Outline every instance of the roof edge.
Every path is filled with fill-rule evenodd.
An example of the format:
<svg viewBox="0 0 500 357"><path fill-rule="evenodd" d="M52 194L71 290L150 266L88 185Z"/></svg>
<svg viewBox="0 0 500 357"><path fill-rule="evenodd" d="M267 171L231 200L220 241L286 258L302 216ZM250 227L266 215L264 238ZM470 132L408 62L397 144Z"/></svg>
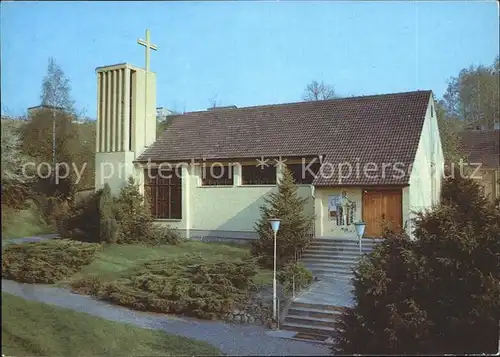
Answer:
<svg viewBox="0 0 500 357"><path fill-rule="evenodd" d="M226 111L257 108L262 108L277 107L298 104L308 103L329 102L339 101L346 100L354 100L362 98L372 98L388 96L395 96L412 94L421 93L428 93L429 96L432 96L433 92L429 89L425 90L421 90L402 92L397 92L381 94L365 95L361 95L357 96L336 98L329 99L316 101L302 101L290 102L273 104L269 104L246 106L239 106L236 108L228 108L224 110ZM172 115L173 116L182 116L187 114L202 113L210 112L207 110L198 110Z"/></svg>

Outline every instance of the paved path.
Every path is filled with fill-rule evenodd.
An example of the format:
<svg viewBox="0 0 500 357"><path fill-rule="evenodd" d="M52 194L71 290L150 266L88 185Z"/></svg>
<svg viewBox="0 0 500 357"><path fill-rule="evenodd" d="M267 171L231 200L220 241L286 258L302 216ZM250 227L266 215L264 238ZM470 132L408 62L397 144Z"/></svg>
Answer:
<svg viewBox="0 0 500 357"><path fill-rule="evenodd" d="M323 277L319 281L315 282L306 290L302 292L299 296L294 299L294 301L313 304L318 304L336 306L341 306L350 307L354 306L354 303L352 291L353 287L350 282L340 279L331 279Z"/></svg>
<svg viewBox="0 0 500 357"><path fill-rule="evenodd" d="M58 238L60 236L57 234L47 234L45 235L40 235L21 238L17 238L2 240L2 247L9 244L18 244L26 242L37 242L45 240L50 239Z"/></svg>
<svg viewBox="0 0 500 357"><path fill-rule="evenodd" d="M135 311L96 300L87 296L72 293L68 290L40 284L24 284L2 279L2 291L30 300L37 301L101 317L109 320L133 324L140 327L154 329L159 329L171 334L184 336L208 342L217 347L224 353L228 355L330 355L330 350L328 346L306 342L297 341L275 337L272 337L272 332L262 327L249 325L236 325L228 324L218 321L208 321Z"/></svg>

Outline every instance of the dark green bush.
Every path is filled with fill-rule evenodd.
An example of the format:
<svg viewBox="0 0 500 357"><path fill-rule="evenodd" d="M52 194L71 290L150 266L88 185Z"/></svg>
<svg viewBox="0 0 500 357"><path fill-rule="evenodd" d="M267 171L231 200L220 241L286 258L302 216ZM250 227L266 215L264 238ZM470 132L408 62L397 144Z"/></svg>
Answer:
<svg viewBox="0 0 500 357"><path fill-rule="evenodd" d="M151 240L155 242L155 244L163 244L176 245L180 244L186 240L181 237L177 231L169 227L161 226L163 227L154 227L153 236Z"/></svg>
<svg viewBox="0 0 500 357"><path fill-rule="evenodd" d="M255 229L260 238L252 242L252 254L258 258L263 266L270 267L273 265L274 253L274 236L269 223L269 218L281 218L280 228L277 234L277 262L278 266L282 266L295 257L296 251L306 248L312 240L311 229L315 218L304 213L304 209L307 198L300 198L298 195L298 188L290 171L285 169L278 185L278 192L269 194L265 204L261 208L261 218L255 225Z"/></svg>
<svg viewBox="0 0 500 357"><path fill-rule="evenodd" d="M72 205L69 209L67 214L63 214L58 225L58 230L61 236L64 237L85 242L101 242L100 203L100 197L102 193L102 189L93 194Z"/></svg>
<svg viewBox="0 0 500 357"><path fill-rule="evenodd" d="M454 178L446 179L442 191L442 204L429 212L420 214L415 223L415 240L411 241L404 235L385 241L361 262L355 274L355 306L344 313L340 325L341 329L334 352L342 354L435 354L494 353L498 351L500 308L500 233L498 213L482 194L476 182L461 177L457 172Z"/></svg>
<svg viewBox="0 0 500 357"><path fill-rule="evenodd" d="M51 240L10 245L4 248L2 254L2 278L9 279L29 283L54 283L60 280L71 276L90 263L101 246L97 244L86 243L63 239Z"/></svg>
<svg viewBox="0 0 500 357"><path fill-rule="evenodd" d="M246 301L250 291L255 288L253 279L257 272L255 261L249 260L233 263L224 261L216 262L206 262L199 254L175 259L165 259L157 260L146 263L129 276L110 282L100 282L95 278L77 281L71 285L75 292L93 295L100 299L138 310L178 314L209 319L219 318L231 311L234 306Z"/></svg>
<svg viewBox="0 0 500 357"><path fill-rule="evenodd" d="M309 286L313 279L312 272L305 267L302 263L298 262L290 262L285 264L282 269L278 272L277 276L277 280L284 286L287 291L291 291L293 288L293 284L295 284L295 289L298 290L305 288Z"/></svg>

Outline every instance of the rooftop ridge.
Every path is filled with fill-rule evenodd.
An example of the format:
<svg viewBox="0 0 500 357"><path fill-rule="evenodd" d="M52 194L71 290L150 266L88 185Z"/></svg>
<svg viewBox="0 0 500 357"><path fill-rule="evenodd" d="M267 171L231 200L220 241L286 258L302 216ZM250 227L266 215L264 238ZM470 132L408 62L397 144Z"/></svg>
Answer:
<svg viewBox="0 0 500 357"><path fill-rule="evenodd" d="M405 95L421 93L427 93L431 94L433 90L417 90L415 91L399 92L380 94L362 95L350 97L344 97L327 99L323 100L307 101L302 101L281 103L271 104L255 105L243 107L231 108L225 108L224 111L233 111L247 109L263 108L267 108L285 106L299 104L308 104L312 105L320 103L330 103L336 101L347 101L359 99L369 99L379 97L401 96ZM177 114L173 114L170 116L181 116L191 114L203 113L212 112L211 110L198 110Z"/></svg>

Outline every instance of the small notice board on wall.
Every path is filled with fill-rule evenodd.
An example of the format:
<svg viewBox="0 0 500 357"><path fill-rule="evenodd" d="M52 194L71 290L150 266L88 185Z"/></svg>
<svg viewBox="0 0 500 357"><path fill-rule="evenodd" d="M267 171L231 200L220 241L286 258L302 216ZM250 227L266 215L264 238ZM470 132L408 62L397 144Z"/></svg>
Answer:
<svg viewBox="0 0 500 357"><path fill-rule="evenodd" d="M328 196L328 214L329 220L335 220L338 214L337 209L340 199L340 195L330 195L332 196Z"/></svg>

